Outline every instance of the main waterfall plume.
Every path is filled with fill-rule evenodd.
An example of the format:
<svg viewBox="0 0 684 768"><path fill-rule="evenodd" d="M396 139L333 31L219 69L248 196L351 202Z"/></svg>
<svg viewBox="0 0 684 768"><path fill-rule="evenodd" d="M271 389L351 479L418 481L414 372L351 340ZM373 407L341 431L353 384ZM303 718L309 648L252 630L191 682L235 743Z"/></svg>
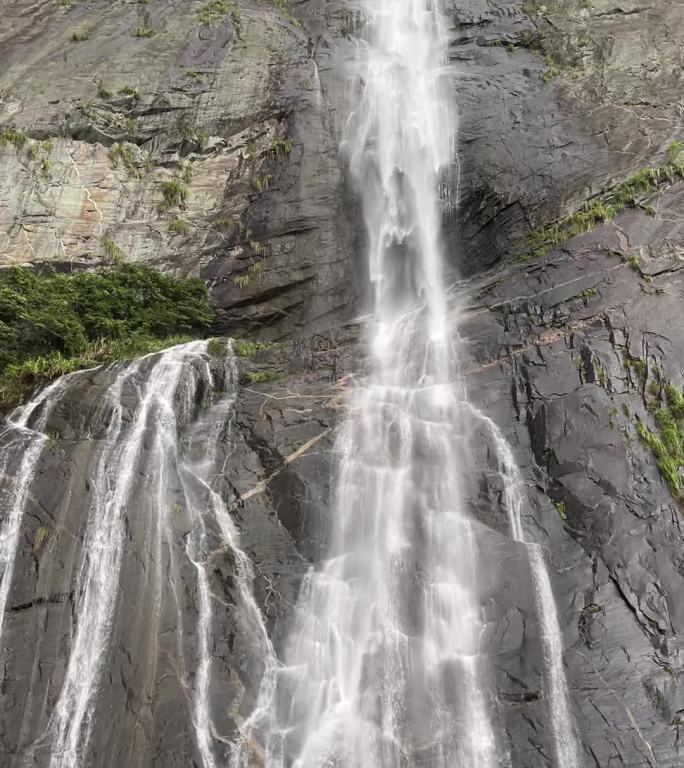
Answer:
<svg viewBox="0 0 684 768"><path fill-rule="evenodd" d="M359 107L350 115L345 144L353 180L362 201L368 242L369 273L373 296L368 379L351 395L348 416L337 441L338 467L330 548L324 563L309 574L303 586L282 670L266 683L249 728L264 746L267 766L370 768L427 765L436 768L490 768L504 761L491 720L492 705L485 684L487 669L479 653L480 611L476 592L477 566L473 533L460 488L466 437L452 328L448 324L442 270L440 188L454 162L455 122L443 76L447 45L446 24L436 4L423 0L384 0L367 5L367 34L358 54Z"/></svg>

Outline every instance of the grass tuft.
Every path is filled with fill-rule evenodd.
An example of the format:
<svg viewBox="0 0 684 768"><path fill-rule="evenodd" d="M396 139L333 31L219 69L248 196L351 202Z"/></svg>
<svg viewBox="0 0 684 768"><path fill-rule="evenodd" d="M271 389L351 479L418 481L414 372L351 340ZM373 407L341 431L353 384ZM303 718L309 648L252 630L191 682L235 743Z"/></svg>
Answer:
<svg viewBox="0 0 684 768"><path fill-rule="evenodd" d="M525 261L541 257L572 238L585 233L602 224L610 221L627 208L640 206L651 213L648 202L642 205L639 201L648 196L655 194L676 181L684 178L684 163L681 158L684 147L676 143L668 148L668 162L661 166L643 169L635 173L625 182L602 194L595 201L587 203L578 210L554 223L535 229L525 238L518 243L519 252L518 260Z"/></svg>

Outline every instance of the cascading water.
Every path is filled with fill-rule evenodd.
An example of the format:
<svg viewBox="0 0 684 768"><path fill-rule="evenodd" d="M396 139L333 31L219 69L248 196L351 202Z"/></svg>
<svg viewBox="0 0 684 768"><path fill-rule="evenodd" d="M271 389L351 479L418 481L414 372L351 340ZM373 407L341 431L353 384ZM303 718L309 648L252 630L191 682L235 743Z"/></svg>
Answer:
<svg viewBox="0 0 684 768"><path fill-rule="evenodd" d="M555 765L559 768L580 768L584 765L574 728L563 664L563 647L562 636L557 616L557 610L542 547L535 543L527 543L522 522L522 512L524 504L524 484L510 447L496 424L478 411L477 417L485 422L493 437L501 467L511 531L514 539L526 545L535 593L535 603L540 626L540 633L544 655L544 691L548 704L550 725L554 741Z"/></svg>
<svg viewBox="0 0 684 768"><path fill-rule="evenodd" d="M229 733L221 737L213 721L213 679L222 679L214 665L217 597L210 584L210 570L226 556L236 570L233 579L241 635L267 671L274 657L262 618L252 594L252 564L239 547L238 534L221 493L214 487L221 477L218 448L228 449L237 375L229 345L223 363L209 356L206 342L193 342L120 366L101 377L108 382L88 422L102 432L93 440L85 497L65 496L82 510L82 541L73 553L73 614L66 612L72 624L63 675L47 722L41 724L41 682L30 682L24 719L26 745L11 765L39 764L53 768L87 768L108 764L111 758L91 751L92 733L106 731L108 716L120 716L105 690L111 683L114 647L131 632L120 612L124 562L134 556L144 563L137 586L142 606L147 608L138 652L141 666L155 675L159 657L172 651L189 704L187 720L193 725L197 764L203 768L219 768L230 753ZM68 400L79 386L89 387L87 374L73 374L54 383L11 416L0 458L3 516L0 534L0 630L26 514L45 445L54 451L58 438L44 433L63 397ZM194 571L196 622L188 622L188 592ZM36 624L37 642L47 626ZM168 633L172 648L167 647L160 634ZM53 516L60 502L55 496Z"/></svg>
<svg viewBox="0 0 684 768"><path fill-rule="evenodd" d="M76 590L80 596L77 608L77 620L64 682L53 715L54 735L50 768L73 768L80 764L81 755L88 742L93 721L93 705L99 677L102 673L115 609L125 532L125 513L137 474L139 457L147 430L151 431L158 460L157 471L162 474L167 465L166 444L175 445L176 425L174 401L183 373L187 371L185 355L198 350L177 348L163 354L145 379L139 405L129 426L125 424L122 388L136 380L142 361L127 366L118 375L107 396L112 413L93 481L93 498L84 541L84 548ZM163 494L163 482L156 485ZM159 505L163 497L155 499ZM152 419L157 423L147 424Z"/></svg>
<svg viewBox="0 0 684 768"><path fill-rule="evenodd" d="M454 129L449 96L442 84L447 42L445 23L436 5L426 0L379 0L367 6L368 36L359 53L360 104L349 120L348 143L351 173L361 196L367 232L374 312L370 337L370 373L364 385L352 394L349 415L338 439L339 471L330 551L323 565L310 573L302 588L293 628L277 683L268 680L250 725L251 737L263 746L265 766L372 768L407 766L488 768L507 762L492 724L485 666L479 653L481 622L477 596L474 533L464 509L459 467L465 466L465 413L448 324L442 274L438 190L453 159Z"/></svg>
<svg viewBox="0 0 684 768"><path fill-rule="evenodd" d="M8 430L17 433L5 446L0 459L0 509L4 510L4 516L0 525L0 662L2 658L2 643L4 616L12 580L24 509L35 474L39 458L49 438L43 433L53 405L63 391L66 383L72 376L58 380L43 390L25 406L18 409L8 419ZM36 412L38 417L29 429L29 423ZM21 456L18 466L14 466L17 454Z"/></svg>

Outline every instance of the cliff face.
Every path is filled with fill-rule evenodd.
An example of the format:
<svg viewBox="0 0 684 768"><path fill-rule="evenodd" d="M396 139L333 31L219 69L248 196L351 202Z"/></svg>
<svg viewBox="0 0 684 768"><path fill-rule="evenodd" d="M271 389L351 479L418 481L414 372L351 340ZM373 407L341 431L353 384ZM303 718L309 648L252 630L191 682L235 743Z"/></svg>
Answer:
<svg viewBox="0 0 684 768"><path fill-rule="evenodd" d="M460 116L459 163L447 185L460 208L444 220L466 376L472 402L497 423L510 441L527 483L526 528L547 550L565 643L566 670L587 766L679 766L684 758L680 737L684 705L681 499L665 460L678 461L662 411L677 423L681 416L672 392L683 387L684 191L676 142L681 141L684 6L676 2L505 2L466 0L448 4L454 32L449 68ZM348 4L310 0L285 9L264 1L224 11L203 4L9 3L0 39L0 152L0 264L45 264L74 269L125 259L208 280L220 310L216 332L282 340L283 345L241 361L241 384L221 458L221 490L254 567L256 597L278 652L301 576L325 545L335 427L344 412L344 394L363 365L358 326L343 324L364 311L363 231L346 179L340 144L349 107L346 71L359 18ZM65 675L74 602L75 556L83 544L92 444L112 418L95 407L118 373L116 368L89 374L70 388L45 427L59 441L43 455L27 501L5 619L0 734L4 765L49 764L41 744ZM97 766L178 766L202 760L188 707L196 686L199 602L190 573L158 566L146 509L129 509L117 622L120 628L96 711L90 757ZM468 493L488 571L485 649L491 656L515 766L551 766L549 718L541 692L538 628L525 552L508 534L504 495L490 436L483 428L474 441ZM212 649L213 746L219 756L251 708L264 659L239 602L234 554L221 543L221 532L207 549L216 632L226 643ZM170 615L138 596L145 583L162 584L161 594L184 594L178 607L187 636L182 650L168 640ZM182 514L165 551L182 557L188 526Z"/></svg>

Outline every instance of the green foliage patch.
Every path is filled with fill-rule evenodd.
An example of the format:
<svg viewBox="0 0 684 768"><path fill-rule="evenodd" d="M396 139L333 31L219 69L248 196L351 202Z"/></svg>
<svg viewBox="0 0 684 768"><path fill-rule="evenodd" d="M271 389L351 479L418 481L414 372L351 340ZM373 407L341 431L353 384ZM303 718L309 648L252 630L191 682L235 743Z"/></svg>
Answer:
<svg viewBox="0 0 684 768"><path fill-rule="evenodd" d="M139 356L205 333L213 320L214 312L207 288L200 279L178 280L144 266L123 264L115 268L69 274L40 275L26 268L12 267L0 274L0 408L22 401L35 388L63 374L102 363Z"/></svg>
<svg viewBox="0 0 684 768"><path fill-rule="evenodd" d="M663 387L655 387L648 392L655 398L649 406L656 424L657 432L651 431L641 420L637 424L637 431L641 440L650 449L656 460L659 471L675 497L681 499L681 492L684 486L682 474L684 470L684 396L680 390L668 383Z"/></svg>
<svg viewBox="0 0 684 768"><path fill-rule="evenodd" d="M197 11L200 23L206 26L209 26L220 23L229 16L238 37L242 37L243 25L242 16L239 9L231 0L209 0L199 7Z"/></svg>

